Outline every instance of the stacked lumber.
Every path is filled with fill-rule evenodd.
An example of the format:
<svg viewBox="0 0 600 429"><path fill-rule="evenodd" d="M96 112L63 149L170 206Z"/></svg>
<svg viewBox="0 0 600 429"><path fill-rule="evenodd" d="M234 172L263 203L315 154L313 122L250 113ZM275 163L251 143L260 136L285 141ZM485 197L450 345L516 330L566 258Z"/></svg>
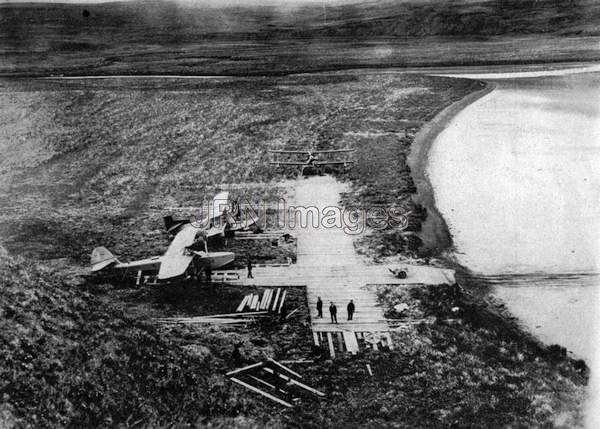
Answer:
<svg viewBox="0 0 600 429"><path fill-rule="evenodd" d="M239 313L246 311L264 311L281 312L287 293L285 289L281 295L281 289L279 288L275 289L271 288L264 290L262 296L258 293L253 295L253 293L245 295L235 311Z"/></svg>

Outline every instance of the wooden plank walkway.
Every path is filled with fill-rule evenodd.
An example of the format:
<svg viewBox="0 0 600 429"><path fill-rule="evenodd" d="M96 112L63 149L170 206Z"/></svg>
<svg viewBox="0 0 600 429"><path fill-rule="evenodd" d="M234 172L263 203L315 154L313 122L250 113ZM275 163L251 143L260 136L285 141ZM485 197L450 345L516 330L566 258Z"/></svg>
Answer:
<svg viewBox="0 0 600 429"><path fill-rule="evenodd" d="M340 352L356 353L361 346L376 350L382 347L393 348L389 328L375 294L367 285L378 284L454 284L454 272L433 267L401 264L407 268L407 279L396 279L384 265L366 265L355 252L353 242L355 236L347 234L340 228L328 228L320 225L314 226L310 220L305 228L297 227L290 230L291 234L297 237L297 264L280 267L257 267L253 269L254 279L248 279L245 270L238 270L240 284L251 286L305 286L310 310L314 342L330 352L331 357ZM330 176L318 176L297 181L294 191L293 202L287 201L288 205L317 208L321 210L327 207L340 207L340 194L345 191L345 186ZM346 306L352 298L357 308L352 321L347 320ZM337 307L337 324L332 323L329 314L329 306L332 301ZM323 302L324 318L317 318L316 303L319 296Z"/></svg>

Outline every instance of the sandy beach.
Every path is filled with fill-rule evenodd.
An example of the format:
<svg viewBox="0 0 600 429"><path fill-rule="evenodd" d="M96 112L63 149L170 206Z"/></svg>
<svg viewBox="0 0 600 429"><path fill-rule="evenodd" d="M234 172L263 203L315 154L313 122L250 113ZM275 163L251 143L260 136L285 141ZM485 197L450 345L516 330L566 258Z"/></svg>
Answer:
<svg viewBox="0 0 600 429"><path fill-rule="evenodd" d="M429 159L429 152L436 138L460 111L469 105L493 91L495 87L494 83L480 81L481 90L474 92L445 108L430 121L424 125L416 136L412 144L408 162L413 179L417 188L417 192L414 198L416 202L424 206L427 211L427 217L422 225L421 238L423 242L423 249L434 254L439 254L451 248L452 244L452 238L445 220L437 208L432 185L426 173Z"/></svg>

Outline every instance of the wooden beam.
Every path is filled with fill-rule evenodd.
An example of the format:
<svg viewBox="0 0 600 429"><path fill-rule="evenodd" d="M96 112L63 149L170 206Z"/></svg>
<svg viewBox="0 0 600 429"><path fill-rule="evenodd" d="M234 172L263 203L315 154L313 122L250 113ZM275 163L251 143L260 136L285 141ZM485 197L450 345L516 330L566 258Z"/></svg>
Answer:
<svg viewBox="0 0 600 429"><path fill-rule="evenodd" d="M335 356L335 352L332 340L331 332L327 332L327 338L330 354L331 358L334 358Z"/></svg>
<svg viewBox="0 0 600 429"><path fill-rule="evenodd" d="M265 305L265 309L268 310L270 307L273 295L273 289L269 289L267 290L268 294L267 297L267 301Z"/></svg>
<svg viewBox="0 0 600 429"><path fill-rule="evenodd" d="M259 298L258 294L253 294L252 303L251 301L250 309L255 310L258 304L258 300Z"/></svg>
<svg viewBox="0 0 600 429"><path fill-rule="evenodd" d="M355 333L351 331L343 331L344 341L345 344L347 349L350 353L355 354L359 351L359 347Z"/></svg>
<svg viewBox="0 0 600 429"><path fill-rule="evenodd" d="M199 317L209 318L230 317L242 317L260 315L266 315L269 313L266 311L257 311L255 312L233 313L223 314L211 315L201 316Z"/></svg>
<svg viewBox="0 0 600 429"><path fill-rule="evenodd" d="M341 331L339 331L337 332L338 342L338 348L340 352L344 352L344 341L343 336Z"/></svg>
<svg viewBox="0 0 600 429"><path fill-rule="evenodd" d="M279 297L281 289L279 288L277 288L277 293L276 291L275 299L273 303L272 311L276 311Z"/></svg>
<svg viewBox="0 0 600 429"><path fill-rule="evenodd" d="M265 290L262 295L259 306L259 310L260 310L264 309L265 301L266 301L267 291Z"/></svg>
<svg viewBox="0 0 600 429"><path fill-rule="evenodd" d="M316 331L313 331L313 339L316 346L320 346L320 344L318 334Z"/></svg>
<svg viewBox="0 0 600 429"><path fill-rule="evenodd" d="M226 373L226 376L230 376L240 372L246 371L250 369L257 368L258 368L264 365L264 362L259 362L245 367L236 369Z"/></svg>
<svg viewBox="0 0 600 429"><path fill-rule="evenodd" d="M280 368L299 378L302 378L302 376L294 371L278 362L271 358L268 358L268 361L274 364Z"/></svg>
<svg viewBox="0 0 600 429"><path fill-rule="evenodd" d="M286 320L292 316L294 314L299 311L300 308L296 308L285 317Z"/></svg>
<svg viewBox="0 0 600 429"><path fill-rule="evenodd" d="M238 379L231 376L230 380L247 388L268 398L280 404L290 408L292 407L292 404L291 404L276 397L257 388Z"/></svg>
<svg viewBox="0 0 600 429"><path fill-rule="evenodd" d="M324 393L317 390L298 381L291 378L280 373L277 373L270 368L266 367L263 367L262 370L278 376L287 382L293 384L306 390L316 395L324 397L325 395Z"/></svg>
<svg viewBox="0 0 600 429"><path fill-rule="evenodd" d="M287 290L284 290L281 298L281 302L280 303L278 312L281 313L283 307L284 301L286 297L287 293Z"/></svg>

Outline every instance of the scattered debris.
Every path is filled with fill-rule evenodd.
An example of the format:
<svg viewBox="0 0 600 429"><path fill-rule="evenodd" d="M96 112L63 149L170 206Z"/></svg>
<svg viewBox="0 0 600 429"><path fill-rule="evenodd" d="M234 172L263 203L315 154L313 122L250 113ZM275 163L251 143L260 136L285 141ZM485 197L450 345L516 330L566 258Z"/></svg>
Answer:
<svg viewBox="0 0 600 429"><path fill-rule="evenodd" d="M301 375L279 362L271 359L228 372L226 375L232 381L254 392L264 396L278 403L287 407L293 407L292 403L301 399L302 395L308 393L318 397L324 397L325 394L299 381L302 377Z"/></svg>

